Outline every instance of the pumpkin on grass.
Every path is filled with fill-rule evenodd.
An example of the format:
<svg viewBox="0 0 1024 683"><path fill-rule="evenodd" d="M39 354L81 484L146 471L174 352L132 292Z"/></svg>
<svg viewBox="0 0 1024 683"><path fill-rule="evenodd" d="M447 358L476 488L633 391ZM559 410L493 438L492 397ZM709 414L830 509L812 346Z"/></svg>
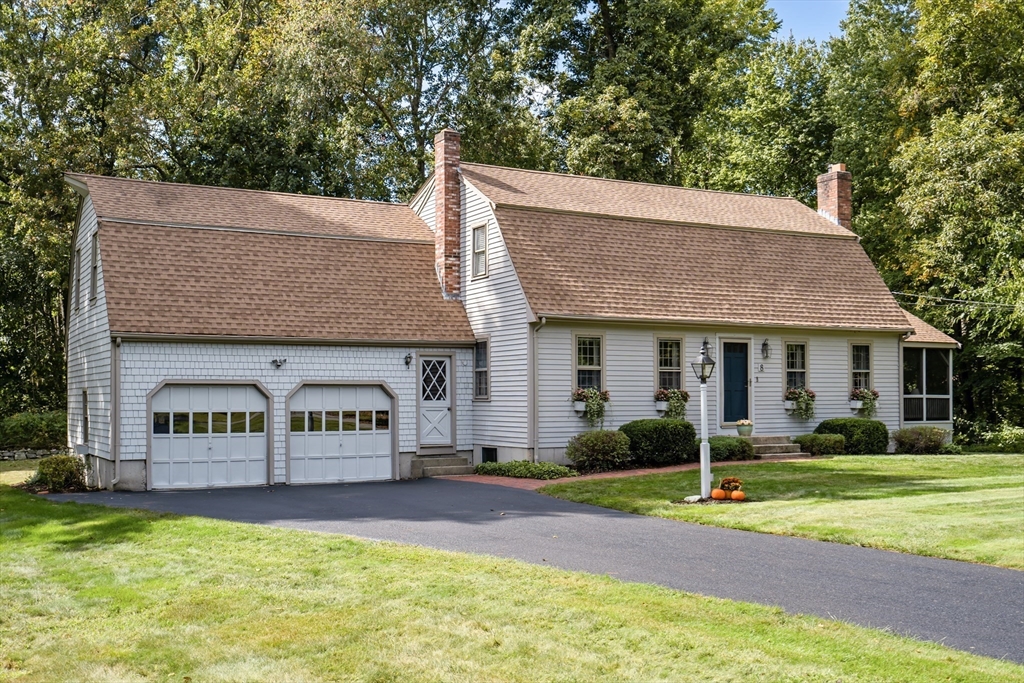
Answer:
<svg viewBox="0 0 1024 683"><path fill-rule="evenodd" d="M731 500L739 501L743 501L746 497L744 492L739 490L735 490L730 492L730 496Z"/></svg>
<svg viewBox="0 0 1024 683"><path fill-rule="evenodd" d="M712 499L719 500L724 500L727 496L725 491L719 488L716 488L711 491L711 495Z"/></svg>

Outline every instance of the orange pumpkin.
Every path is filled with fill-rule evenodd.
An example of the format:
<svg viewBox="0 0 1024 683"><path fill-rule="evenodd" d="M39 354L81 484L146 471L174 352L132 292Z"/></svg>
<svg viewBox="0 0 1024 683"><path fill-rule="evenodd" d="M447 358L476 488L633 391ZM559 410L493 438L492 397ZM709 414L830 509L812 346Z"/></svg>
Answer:
<svg viewBox="0 0 1024 683"><path fill-rule="evenodd" d="M731 492L730 497L732 500L741 501L745 500L746 497L744 492L740 490L736 490Z"/></svg>
<svg viewBox="0 0 1024 683"><path fill-rule="evenodd" d="M711 491L711 495L712 499L719 500L723 500L727 498L727 494L724 490L716 488Z"/></svg>

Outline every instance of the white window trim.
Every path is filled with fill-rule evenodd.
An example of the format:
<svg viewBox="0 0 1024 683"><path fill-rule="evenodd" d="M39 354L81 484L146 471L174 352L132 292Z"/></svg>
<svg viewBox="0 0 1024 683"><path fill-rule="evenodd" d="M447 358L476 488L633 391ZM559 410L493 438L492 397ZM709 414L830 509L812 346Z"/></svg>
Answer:
<svg viewBox="0 0 1024 683"><path fill-rule="evenodd" d="M953 386L952 357L953 349L946 346L923 343L905 343L900 344L899 373L900 401L900 421L902 426L905 422L911 426L926 426L930 424L944 424L953 422ZM947 362L948 394L905 394L904 366L905 360L905 352L907 348L922 349L922 373L926 372L927 360L927 350L932 349L947 351ZM949 400L949 410L947 419L941 420L927 420L927 398L945 398ZM923 399L922 412L924 419L909 421L905 419L904 398L919 398ZM925 390L928 385L925 381ZM922 380L926 379L922 374Z"/></svg>
<svg viewBox="0 0 1024 683"><path fill-rule="evenodd" d="M680 389L686 392L686 341L684 336L669 333L661 334L654 334L654 391L660 390L660 372L662 372L660 365L660 341L675 341L680 343Z"/></svg>
<svg viewBox="0 0 1024 683"><path fill-rule="evenodd" d="M601 386L598 388L603 391L607 389L607 380L606 353L607 347L605 334L601 332L574 331L572 334L572 374L571 381L573 391L577 388L578 371L580 368L578 365L578 338L598 338L601 340L600 359L601 366L583 366L583 369L595 369L601 371Z"/></svg>
<svg viewBox="0 0 1024 683"><path fill-rule="evenodd" d="M476 338L477 343L482 342L486 342L486 356L487 388L486 395L482 396L476 395L476 378L478 370L476 366L476 346L474 345L473 361L472 365L473 375L473 401L489 402L491 398L491 389L493 376L491 366L491 342L490 335L481 335Z"/></svg>
<svg viewBox="0 0 1024 683"><path fill-rule="evenodd" d="M72 277L74 278L73 287L73 291L74 307L76 311L80 309L81 303L81 249L80 247L76 249L75 256L75 262Z"/></svg>
<svg viewBox="0 0 1024 683"><path fill-rule="evenodd" d="M805 388L811 389L810 360L810 343L809 339L803 338L783 338L781 342L782 346L782 357L781 361L782 371L782 380L783 394L788 390L788 344L803 344L805 349L804 358ZM852 349L851 351L851 365L852 363Z"/></svg>
<svg viewBox="0 0 1024 683"><path fill-rule="evenodd" d="M94 232L91 237L90 250L90 301L95 301L97 296L98 284L98 233Z"/></svg>
<svg viewBox="0 0 1024 683"><path fill-rule="evenodd" d="M471 279L482 279L488 277L489 273L489 227L487 223L483 223L471 227L470 232L470 267ZM476 242L475 238L477 230L483 230L484 238L483 250L476 250ZM476 273L476 260L477 254L483 254L483 273Z"/></svg>
<svg viewBox="0 0 1024 683"><path fill-rule="evenodd" d="M848 344L848 351L847 355L848 367L848 395L853 392L854 386L853 375L854 371L853 362L853 346L869 346L869 352L869 383L868 390L875 389L875 376L874 367L875 355L872 341L868 340L863 341L857 340L850 340ZM902 386L900 390L902 393Z"/></svg>

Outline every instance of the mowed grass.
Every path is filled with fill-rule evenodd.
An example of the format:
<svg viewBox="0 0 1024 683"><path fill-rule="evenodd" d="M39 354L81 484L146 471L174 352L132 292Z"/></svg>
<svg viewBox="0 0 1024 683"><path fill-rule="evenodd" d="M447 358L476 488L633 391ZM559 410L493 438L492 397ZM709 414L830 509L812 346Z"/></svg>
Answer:
<svg viewBox="0 0 1024 683"><path fill-rule="evenodd" d="M850 456L822 460L714 467L715 482L728 475L742 478L750 503L723 505L676 505L671 502L699 492L699 471L670 474L572 482L544 487L541 491L552 496L630 512L716 526L801 537L1024 569L1024 455L968 455L964 456Z"/></svg>
<svg viewBox="0 0 1024 683"><path fill-rule="evenodd" d="M787 615L778 609L696 596L663 588L498 559L276 528L49 501L0 485L0 680L11 681L562 681L965 681L1024 682L1024 667L868 629L811 617Z"/></svg>

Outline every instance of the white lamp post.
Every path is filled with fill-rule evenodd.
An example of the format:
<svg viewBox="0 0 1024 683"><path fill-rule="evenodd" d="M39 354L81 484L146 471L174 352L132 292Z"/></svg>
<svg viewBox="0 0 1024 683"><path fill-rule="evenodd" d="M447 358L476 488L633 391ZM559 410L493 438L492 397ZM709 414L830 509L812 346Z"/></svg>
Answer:
<svg viewBox="0 0 1024 683"><path fill-rule="evenodd" d="M701 405L701 441L700 448L701 498L705 499L710 498L711 488L710 453L710 446L708 438L707 391L707 381L712 374L715 361L710 357L708 339L704 338L700 353L691 366L700 383Z"/></svg>

